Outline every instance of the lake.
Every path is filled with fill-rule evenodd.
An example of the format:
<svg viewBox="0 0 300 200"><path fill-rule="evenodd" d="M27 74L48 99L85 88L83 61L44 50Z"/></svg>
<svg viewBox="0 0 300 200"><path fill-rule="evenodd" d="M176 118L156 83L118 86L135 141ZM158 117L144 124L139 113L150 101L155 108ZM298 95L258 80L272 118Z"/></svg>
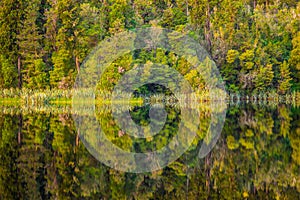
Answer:
<svg viewBox="0 0 300 200"><path fill-rule="evenodd" d="M93 125L78 127L76 119L82 119L89 116L88 112L74 113L69 106L16 107L12 106L0 106L0 199L244 199L299 199L300 195L300 108L293 105L262 102L264 103L231 103L227 105L226 116L222 130L219 135L210 135L211 109L201 104L197 107L199 124L195 137L191 142L189 148L173 162L162 168L152 172L134 173L123 172L107 166L94 157L99 154L112 162L110 156L112 152L101 150L101 137L92 134ZM94 120L101 126L107 140L128 152L150 152L162 148L175 138L180 129L180 121L184 118L183 114L176 105L165 105L165 124L161 124L161 129L156 136L136 139L120 129L114 117L111 107L102 105L95 108ZM129 108L129 113L135 123L146 126L151 123L149 114L151 110L151 105L135 105ZM201 148L205 144L211 147L205 156L201 156ZM85 130L84 134L80 131Z"/></svg>

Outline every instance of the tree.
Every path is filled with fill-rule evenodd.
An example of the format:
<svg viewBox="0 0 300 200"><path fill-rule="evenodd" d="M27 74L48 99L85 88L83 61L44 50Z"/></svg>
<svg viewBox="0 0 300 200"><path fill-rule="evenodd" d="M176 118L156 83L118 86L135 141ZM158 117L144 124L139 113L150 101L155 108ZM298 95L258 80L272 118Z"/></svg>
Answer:
<svg viewBox="0 0 300 200"><path fill-rule="evenodd" d="M66 48L62 48L57 51L58 52L53 53L52 58L53 65L53 69L50 73L50 81L51 87L56 88L66 89L71 87L73 82L69 82L71 81L74 74L74 68L75 64L73 58L72 60L72 55L69 50L65 49Z"/></svg>
<svg viewBox="0 0 300 200"><path fill-rule="evenodd" d="M24 1L12 0L4 0L0 2L0 56L4 63L0 64L2 67L0 70L1 75L0 76L2 80L0 80L0 88L5 88L16 87L17 85L21 86L20 69L17 72L18 57L18 53L17 36L20 31L20 21L22 20L23 12L24 4L23 6ZM16 73L19 72L19 75Z"/></svg>
<svg viewBox="0 0 300 200"><path fill-rule="evenodd" d="M113 34L124 31L126 27L126 29L130 29L135 27L134 11L127 0L116 0L110 7L110 12L108 13L109 19L109 31L112 35Z"/></svg>
<svg viewBox="0 0 300 200"><path fill-rule="evenodd" d="M75 59L75 63L77 72L80 72L80 66L81 64L88 54L98 43L106 34L106 31L102 23L105 23L103 21L107 17L103 14L104 6L98 8L88 3L80 3L79 19L78 25L75 27L74 34L74 48L73 52Z"/></svg>
<svg viewBox="0 0 300 200"><path fill-rule="evenodd" d="M53 70L50 73L50 83L51 87L58 87L64 89L70 88L73 85L72 82L74 79L76 67L74 54L75 44L75 29L79 22L78 12L79 6L79 1L75 0L63 0L53 3L52 9L58 16L51 22L60 26L56 27L54 26L57 31L57 34L55 34L55 41L54 48L55 50L52 55Z"/></svg>
<svg viewBox="0 0 300 200"><path fill-rule="evenodd" d="M160 24L163 27L171 29L171 28L174 29L177 27L175 26L184 25L185 25L187 21L187 18L186 13L178 8L174 7L176 8L169 8L165 10L161 20Z"/></svg>
<svg viewBox="0 0 300 200"><path fill-rule="evenodd" d="M274 76L274 71L273 73L272 65L270 64L265 65L267 66L260 66L258 70L257 75L254 81L255 83L255 89L257 92L266 91L271 84L273 80Z"/></svg>
<svg viewBox="0 0 300 200"><path fill-rule="evenodd" d="M291 52L291 57L290 55L289 63L291 67L292 71L293 69L292 77L294 77L294 80L293 80L295 87L295 89L299 89L300 85L299 86L300 74L300 39L300 33L299 31L295 37L294 37L292 41L293 43L293 48Z"/></svg>
<svg viewBox="0 0 300 200"><path fill-rule="evenodd" d="M278 90L280 94L284 94L289 90L291 86L291 82L292 78L290 76L291 73L290 72L288 63L285 60L280 66L280 78L278 88Z"/></svg>
<svg viewBox="0 0 300 200"><path fill-rule="evenodd" d="M42 84L35 82L37 81L36 76L43 74L42 76L46 77L47 75L46 67L42 59L43 54L42 41L42 36L38 27L37 23L39 19L39 7L42 1L38 0L34 0L32 1L28 1L24 14L25 19L22 23L22 30L18 36L18 43L20 56L22 67L22 71L21 75L22 77L22 81L25 87L33 89L37 89L46 88L48 84L45 78L42 82Z"/></svg>
<svg viewBox="0 0 300 200"><path fill-rule="evenodd" d="M1 69L0 80L0 88L7 88L16 87L17 85L16 78L17 80L17 71L14 64L13 63L10 59L5 57L4 55L0 55L0 65Z"/></svg>

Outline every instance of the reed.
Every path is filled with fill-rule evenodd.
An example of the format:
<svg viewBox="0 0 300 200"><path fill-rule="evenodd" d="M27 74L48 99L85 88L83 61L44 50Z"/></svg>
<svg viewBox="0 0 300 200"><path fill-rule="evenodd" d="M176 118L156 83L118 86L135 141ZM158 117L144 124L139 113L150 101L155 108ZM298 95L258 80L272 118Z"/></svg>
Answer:
<svg viewBox="0 0 300 200"><path fill-rule="evenodd" d="M149 96L146 95L142 96L133 97L133 95L128 93L114 93L122 99L129 100L133 102L149 102L154 103L165 102L176 103L177 101L194 102L208 102L225 101L235 103L244 102L249 103L260 104L268 102L275 102L276 104L283 103L292 104L299 107L300 101L300 92L296 91L283 95L278 94L274 91L265 93L258 93L245 95L241 95L239 92L226 94L223 91L217 90L208 91L204 90L196 93L188 94L176 94L172 95L156 94ZM0 104L10 104L39 105L63 104L72 105L72 96L80 97L83 102L90 103L104 104L111 103L113 98L112 93L96 90L92 88L74 89L70 90L56 89L38 90L24 89L20 90L11 88L13 89L4 89L0 90ZM89 99L94 101L85 102Z"/></svg>

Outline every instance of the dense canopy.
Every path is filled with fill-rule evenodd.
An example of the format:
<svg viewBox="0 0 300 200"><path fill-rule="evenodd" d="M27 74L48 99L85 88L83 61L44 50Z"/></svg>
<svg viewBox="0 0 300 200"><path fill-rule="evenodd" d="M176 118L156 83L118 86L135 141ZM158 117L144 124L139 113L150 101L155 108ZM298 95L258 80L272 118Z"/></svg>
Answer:
<svg viewBox="0 0 300 200"><path fill-rule="evenodd" d="M1 0L0 5L0 88L10 88L51 89L56 88L67 89L72 87L76 76L84 59L100 41L119 32L136 28L148 26L158 26L188 33L196 37L200 44L204 46L218 65L229 92L238 92L244 94L263 92L274 92L282 94L299 89L300 67L300 4L295 0L285 0L281 1L271 0L162 0L53 0ZM184 68L185 63L179 62L174 66L178 69ZM116 76L117 72L109 75L108 79ZM118 60L114 65L119 66L122 60ZM169 55L164 52L165 61ZM149 56L149 60L154 59Z"/></svg>

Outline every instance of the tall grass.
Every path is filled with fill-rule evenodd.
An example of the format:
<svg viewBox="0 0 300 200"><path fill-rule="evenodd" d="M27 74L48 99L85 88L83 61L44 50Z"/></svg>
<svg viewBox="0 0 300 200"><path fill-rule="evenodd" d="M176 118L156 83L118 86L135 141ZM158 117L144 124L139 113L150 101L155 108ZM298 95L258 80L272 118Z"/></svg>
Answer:
<svg viewBox="0 0 300 200"><path fill-rule="evenodd" d="M296 106L300 106L300 92L295 91L289 94L281 95L275 92L261 93L250 95L242 95L239 93L233 93L227 94L221 91L216 90L212 91L201 91L196 93L185 95L187 94L175 94L170 96L166 96L163 94L155 94L151 96L140 96L133 98L133 94L117 94L126 99L128 98L134 101L141 102L149 102L153 103L158 102L167 102L176 103L177 101L186 102L201 102L216 101L239 102L254 103L271 102L292 104ZM94 99L96 103L111 103L112 99L112 94L107 92L100 91L96 91L92 88L87 88L85 89L68 90L58 89L47 90L15 89L4 89L0 90L0 104L14 104L37 105L60 104L71 104L73 95L82 98L82 102L88 99Z"/></svg>
<svg viewBox="0 0 300 200"><path fill-rule="evenodd" d="M54 89L52 90L46 89L48 90L41 90L21 89L23 90L17 89L2 89L4 90L0 90L0 100L4 101L4 100L8 101L6 100L17 101L15 100L21 101L22 104L30 105L49 104L54 101L62 101L71 100L73 91L71 90Z"/></svg>

